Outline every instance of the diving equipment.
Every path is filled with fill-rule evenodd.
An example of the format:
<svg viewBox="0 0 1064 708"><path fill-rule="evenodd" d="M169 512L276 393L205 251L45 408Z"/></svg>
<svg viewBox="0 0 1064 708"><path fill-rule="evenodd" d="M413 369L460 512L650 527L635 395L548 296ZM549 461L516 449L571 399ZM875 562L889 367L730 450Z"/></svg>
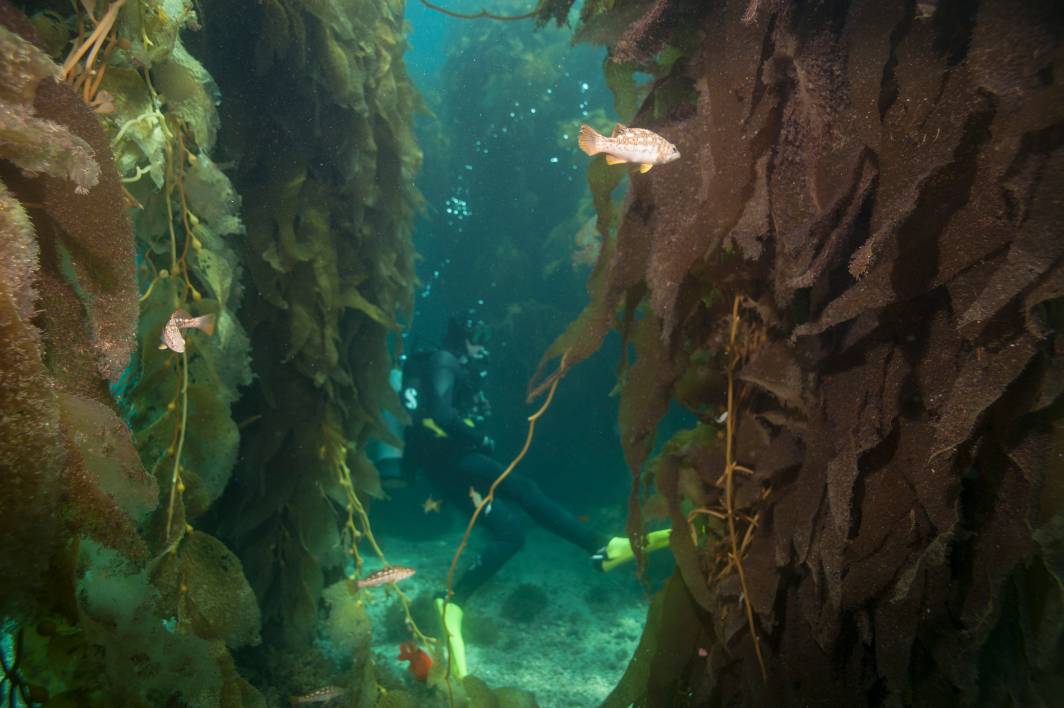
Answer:
<svg viewBox="0 0 1064 708"><path fill-rule="evenodd" d="M605 572L634 559L634 555L629 537L613 537L602 549L591 556L592 560L600 570ZM650 552L664 548L668 546L672 528L650 532L645 537L644 552Z"/></svg>
<svg viewBox="0 0 1064 708"><path fill-rule="evenodd" d="M450 656L450 667L451 675L460 679L468 675L464 642L462 635L462 627L463 611L461 607L453 602L445 602L443 598L436 598L435 603L444 631L447 636Z"/></svg>
<svg viewBox="0 0 1064 708"><path fill-rule="evenodd" d="M366 444L366 454L377 469L384 488L398 488L408 486L410 481L404 474L402 462L402 450L390 441L399 442L404 438L404 426L391 411L385 410L380 413L388 439L372 438ZM398 368L393 368L389 375L389 383L394 392L399 393L402 388L402 371Z"/></svg>

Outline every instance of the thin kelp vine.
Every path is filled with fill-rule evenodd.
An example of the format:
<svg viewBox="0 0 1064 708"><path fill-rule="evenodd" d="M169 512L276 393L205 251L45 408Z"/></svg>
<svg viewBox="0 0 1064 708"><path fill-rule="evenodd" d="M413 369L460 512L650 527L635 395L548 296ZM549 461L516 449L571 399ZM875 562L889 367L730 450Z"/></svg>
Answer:
<svg viewBox="0 0 1064 708"><path fill-rule="evenodd" d="M429 9L443 14L456 19L467 20L487 19L499 21L517 21L529 19L537 16L538 10L534 10L528 13L513 15L504 15L482 10L475 13L463 13L450 10L443 6L426 0L419 0L421 4Z"/></svg>
<svg viewBox="0 0 1064 708"><path fill-rule="evenodd" d="M651 70L672 55L632 121L676 142L684 158L645 176L634 174L616 235L602 228L603 247L588 284L592 302L549 351L531 391L543 390L597 349L608 329L619 328L631 353L622 363L620 425L633 480L628 533L638 541L646 519L667 516L678 571L652 606L641 646L607 707L685 698L692 704L798 705L813 701L844 705L1037 703L1050 701L1062 650L1060 554L1061 478L1060 302L1064 294L1064 247L1053 227L1062 181L1059 39L1063 18L1050 3L941 4L929 13L904 2L814 6L779 3L701 4L661 0L629 14L604 3L586 3L578 35L608 43L615 64ZM674 435L651 460L656 428L672 401L698 415L698 425ZM606 170L593 162L588 177L599 206L609 205ZM547 372L564 351L567 365Z"/></svg>

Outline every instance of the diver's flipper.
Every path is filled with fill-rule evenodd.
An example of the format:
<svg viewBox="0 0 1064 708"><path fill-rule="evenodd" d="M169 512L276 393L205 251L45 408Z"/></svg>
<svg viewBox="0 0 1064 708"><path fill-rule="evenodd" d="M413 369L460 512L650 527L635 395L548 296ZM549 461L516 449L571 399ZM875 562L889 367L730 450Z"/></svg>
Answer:
<svg viewBox="0 0 1064 708"><path fill-rule="evenodd" d="M609 571L616 567L634 559L630 542L627 537L613 537L605 547L591 557L601 571ZM645 539L645 552L651 552L668 546L671 533L671 528L648 533Z"/></svg>
<svg viewBox="0 0 1064 708"><path fill-rule="evenodd" d="M462 634L462 625L463 611L461 607L453 602L445 603L441 597L435 600L437 612L440 618L444 633L447 637L450 657L450 672L453 677L461 679L467 675L467 667L465 649Z"/></svg>

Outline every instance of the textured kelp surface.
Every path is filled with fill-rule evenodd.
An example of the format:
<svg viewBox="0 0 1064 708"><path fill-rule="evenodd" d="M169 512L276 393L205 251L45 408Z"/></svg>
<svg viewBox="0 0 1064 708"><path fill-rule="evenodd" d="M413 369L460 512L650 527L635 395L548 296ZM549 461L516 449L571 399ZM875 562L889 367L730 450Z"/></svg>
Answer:
<svg viewBox="0 0 1064 708"><path fill-rule="evenodd" d="M692 705L1050 705L1059 689L1064 601L1061 589L1061 343L1064 247L1058 227L1064 178L1061 12L1051 2L940 3L931 17L919 16L909 3L712 3L697 12L698 43L690 44L691 22L669 35L668 13L692 13L691 5L661 1L612 33L612 56L653 68L664 39L687 48L640 108L635 124L657 130L679 146L682 161L633 176L617 235L609 234L590 281L591 305L549 352L576 362L594 350L609 327L621 328L635 353L622 375L621 421L636 494L650 484L656 495L646 512L670 516L679 570L663 604L652 610L642 651L607 705L673 705L680 694ZM671 398L699 413L701 423L676 437L646 466L654 431ZM588 29L622 9L589 4ZM641 506L633 503L630 531L641 528Z"/></svg>
<svg viewBox="0 0 1064 708"><path fill-rule="evenodd" d="M241 316L250 333L257 380L240 406L247 422L241 465L219 514L218 527L242 559L263 611L265 630L289 647L306 647L312 639L327 572L334 581L357 556L346 555L368 530L359 520L359 508L381 490L376 472L362 450L370 435L382 436L380 411L398 407L388 383L391 358L386 339L398 330L397 317L410 311L414 274L410 227L419 199L412 182L421 159L408 125L418 101L401 62L404 46L401 2L322 2L271 0L263 3L215 2L204 51L228 103L221 134L228 157L240 166L234 180L244 199L247 239L241 254L253 284ZM366 661L360 660L349 672L360 681ZM229 29L245 25L249 31L234 39ZM293 688L304 692L317 686L303 684Z"/></svg>
<svg viewBox="0 0 1064 708"><path fill-rule="evenodd" d="M16 664L4 689L52 705L260 705L261 696L237 675L228 649L259 641L259 610L237 559L215 539L190 527L224 488L237 446L228 406L247 377L246 340L226 307L238 303L238 271L220 276L206 264L232 257L221 237L239 232L235 202L225 204L227 180L208 158L214 135L196 128L217 120L213 100L186 101L211 82L180 45L176 30L191 17L188 5L175 2L107 3L89 3L70 16L70 5L39 9L30 19L5 2L2 7L3 85L4 277L4 476L0 512L5 522L2 617L16 621ZM208 345L194 339L183 357L157 348L162 324L178 306L219 315L219 333ZM155 87L145 70L157 69ZM212 180L210 194L197 185Z"/></svg>

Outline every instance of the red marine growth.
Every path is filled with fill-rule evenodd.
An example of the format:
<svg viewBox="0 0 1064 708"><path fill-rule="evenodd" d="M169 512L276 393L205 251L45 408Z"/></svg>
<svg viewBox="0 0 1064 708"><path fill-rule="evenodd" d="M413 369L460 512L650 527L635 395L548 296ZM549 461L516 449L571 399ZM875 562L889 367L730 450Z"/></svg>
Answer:
<svg viewBox="0 0 1064 708"><path fill-rule="evenodd" d="M429 672L433 664L432 657L413 641L408 641L401 644L398 659L401 661L408 661L409 665L408 670L417 680L422 682L426 681Z"/></svg>

